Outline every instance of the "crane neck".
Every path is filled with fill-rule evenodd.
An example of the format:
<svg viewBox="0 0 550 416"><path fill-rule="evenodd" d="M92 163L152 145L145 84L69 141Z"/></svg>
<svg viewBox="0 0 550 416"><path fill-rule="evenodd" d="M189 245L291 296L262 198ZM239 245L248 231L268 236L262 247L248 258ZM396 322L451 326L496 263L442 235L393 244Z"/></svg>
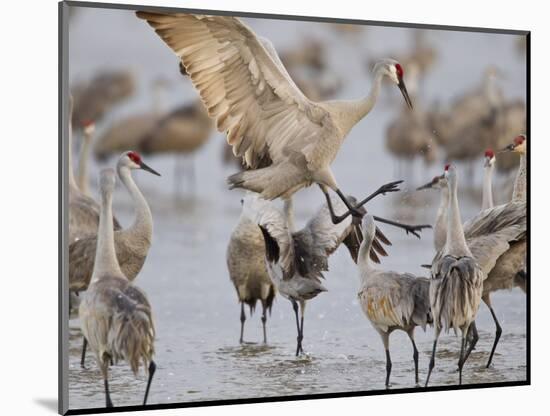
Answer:
<svg viewBox="0 0 550 416"><path fill-rule="evenodd" d="M363 98L355 100L341 100L325 102L324 104L333 115L335 120L337 120L338 126L344 137L348 134L350 130L372 110L378 98L381 86L383 76L383 72L380 69L375 72L373 83L367 96Z"/></svg>
<svg viewBox="0 0 550 416"><path fill-rule="evenodd" d="M107 191L101 190L101 196L100 217L98 231L97 246L92 277L92 282L96 281L104 277L113 275L125 277L120 268L116 255L114 239L113 219L112 208L112 191Z"/></svg>
<svg viewBox="0 0 550 416"><path fill-rule="evenodd" d="M380 67L375 73L372 86L367 96L359 100L354 101L355 111L353 115L354 116L355 124L362 120L366 115L370 113L377 101L380 92L382 81L384 74Z"/></svg>
<svg viewBox="0 0 550 416"><path fill-rule="evenodd" d="M148 203L135 182L132 177L130 169L126 166L119 165L117 168L118 175L129 193L134 203L134 207L136 215L133 223L131 226L124 230L125 233L134 234L138 237L145 238L150 242L153 230L153 224L152 215Z"/></svg>
<svg viewBox="0 0 550 416"><path fill-rule="evenodd" d="M447 231L444 253L458 257L467 256L471 257L471 253L466 243L466 240L464 234L459 206L457 192L457 178L448 182L449 191L449 203L448 208Z"/></svg>
<svg viewBox="0 0 550 416"><path fill-rule="evenodd" d="M296 229L295 226L295 221L293 205L293 201L292 197L288 197L290 198L284 200L284 212L287 224L287 226L289 233L294 233Z"/></svg>
<svg viewBox="0 0 550 416"><path fill-rule="evenodd" d="M492 177L494 166L490 164L489 166L485 167L484 174L483 186L482 195L482 210L494 207L493 199L492 186Z"/></svg>
<svg viewBox="0 0 550 416"><path fill-rule="evenodd" d="M79 159L77 183L78 187L82 193L89 196L90 194L89 188L88 169L88 164L91 145L92 137L90 133L84 132L83 135L83 143Z"/></svg>
<svg viewBox="0 0 550 416"><path fill-rule="evenodd" d="M515 181L512 199L514 201L526 201L527 185L526 187L527 173L527 158L525 153L521 153L520 158L520 164L517 176Z"/></svg>
<svg viewBox="0 0 550 416"><path fill-rule="evenodd" d="M361 284L366 284L368 279L369 272L373 270L374 268L370 260L370 253L374 236L374 234L368 233L364 233L363 237L364 237L359 249L357 261L358 266L360 274Z"/></svg>
<svg viewBox="0 0 550 416"><path fill-rule="evenodd" d="M440 191L440 204L437 213L434 229L434 245L437 252L443 249L445 245L447 236L448 208L449 208L449 191L446 185Z"/></svg>

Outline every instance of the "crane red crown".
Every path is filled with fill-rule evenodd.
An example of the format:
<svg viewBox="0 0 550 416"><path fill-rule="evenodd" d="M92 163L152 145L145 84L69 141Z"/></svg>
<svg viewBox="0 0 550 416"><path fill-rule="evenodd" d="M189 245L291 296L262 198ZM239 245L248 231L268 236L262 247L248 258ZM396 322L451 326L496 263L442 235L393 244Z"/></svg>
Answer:
<svg viewBox="0 0 550 416"><path fill-rule="evenodd" d="M131 151L126 155L135 163L138 164L142 163L141 162L141 157L137 152Z"/></svg>
<svg viewBox="0 0 550 416"><path fill-rule="evenodd" d="M485 152L485 157L493 158L494 156L495 155L493 150L491 149L487 149Z"/></svg>
<svg viewBox="0 0 550 416"><path fill-rule="evenodd" d="M84 119L82 122L82 126L85 128L90 126L95 123L94 122L92 119Z"/></svg>
<svg viewBox="0 0 550 416"><path fill-rule="evenodd" d="M404 72L402 66L398 63L395 64L396 72L399 78L402 78L404 74Z"/></svg>
<svg viewBox="0 0 550 416"><path fill-rule="evenodd" d="M517 145L521 145L525 140L525 136L523 135L518 135L514 140L514 144Z"/></svg>
<svg viewBox="0 0 550 416"><path fill-rule="evenodd" d="M446 164L445 167L445 171L448 171L450 167L450 164Z"/></svg>

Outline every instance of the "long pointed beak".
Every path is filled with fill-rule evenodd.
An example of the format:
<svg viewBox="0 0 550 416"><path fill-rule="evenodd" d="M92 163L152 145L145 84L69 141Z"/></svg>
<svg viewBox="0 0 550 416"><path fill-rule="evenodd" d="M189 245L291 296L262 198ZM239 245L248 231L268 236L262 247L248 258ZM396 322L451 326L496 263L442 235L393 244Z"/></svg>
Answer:
<svg viewBox="0 0 550 416"><path fill-rule="evenodd" d="M410 110L411 109L412 111L413 107L413 106L407 90L405 85L403 79L400 79L398 85L399 89L400 89L407 104Z"/></svg>
<svg viewBox="0 0 550 416"><path fill-rule="evenodd" d="M139 165L140 165L140 168L153 174L158 176L162 176L159 173L147 165L142 161L141 161Z"/></svg>
<svg viewBox="0 0 550 416"><path fill-rule="evenodd" d="M511 144L502 149L497 152L498 153L510 152L514 150L515 149L515 145L513 144Z"/></svg>
<svg viewBox="0 0 550 416"><path fill-rule="evenodd" d="M430 182L417 188L416 187L416 191L418 191L426 189L431 189L433 185L433 183L431 180Z"/></svg>

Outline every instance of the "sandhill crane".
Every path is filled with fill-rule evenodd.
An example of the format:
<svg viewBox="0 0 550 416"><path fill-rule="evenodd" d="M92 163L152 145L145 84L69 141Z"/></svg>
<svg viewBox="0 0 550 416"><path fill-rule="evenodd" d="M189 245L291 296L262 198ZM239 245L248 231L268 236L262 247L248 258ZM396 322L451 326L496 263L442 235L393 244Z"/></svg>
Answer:
<svg viewBox="0 0 550 416"><path fill-rule="evenodd" d="M392 365L389 349L389 337L392 331L399 329L406 332L413 346L413 357L415 369L415 383L419 384L418 371L418 352L414 338L414 331L416 326L420 326L425 330L427 324L433 322L430 311L429 292L430 281L426 278L417 277L412 274L378 270L372 265L369 259L369 255L376 230L373 217L367 214L363 219L363 241L360 246L357 263L358 264L361 286L358 296L363 311L381 337L386 355L386 388L390 386L389 382Z"/></svg>
<svg viewBox="0 0 550 416"><path fill-rule="evenodd" d="M514 138L514 142L501 151L501 153L508 152L520 153L520 164L514 185L514 188L512 197L512 201L526 201L527 193L527 139L526 135L522 134Z"/></svg>
<svg viewBox="0 0 550 416"><path fill-rule="evenodd" d="M70 101L70 110L68 136L68 152L69 164L68 168L69 184L68 190L69 204L69 244L85 236L97 233L99 222L99 204L92 198L82 193L78 186L75 178L72 160L73 156L72 151L72 138L73 134L72 119L73 100L71 96ZM115 229L121 229L120 225L115 217L113 221Z"/></svg>
<svg viewBox="0 0 550 416"><path fill-rule="evenodd" d="M337 224L332 223L330 213L335 211L342 212L346 209L341 200L329 198L312 219L299 231L295 230L292 198L284 199L284 213L280 212L272 203L251 192L247 197L253 199L244 205L246 214L260 226L265 240L266 260L268 272L279 293L291 301L295 314L298 333L296 355L302 352L304 310L306 301L315 297L326 289L321 283L323 272L328 270L328 256L334 252L342 242L347 246L354 261L357 259L357 253L362 237L359 220L355 215L352 220L348 217ZM379 262L377 254L388 255L380 243L391 244L378 228L376 238L372 244L373 249L370 253L372 261ZM396 183L391 183L381 187L367 198L369 200L380 194L396 190ZM298 304L300 304L301 319L298 318ZM364 215L366 211L360 207L360 214ZM356 198L349 197L354 203ZM379 220L378 216L373 218Z"/></svg>
<svg viewBox="0 0 550 416"><path fill-rule="evenodd" d="M484 174L482 194L482 210L493 208L494 204L493 200L492 183L492 176L496 159L493 149L486 149L484 156Z"/></svg>
<svg viewBox="0 0 550 416"><path fill-rule="evenodd" d="M465 239L458 202L457 191L458 181L455 167L451 165L446 168L445 175L449 192L449 201L446 243L438 258L432 263L429 295L435 330L433 346L426 383L427 388L435 362L436 346L442 329L448 331L451 327L456 332L459 328L462 334L460 355L458 364L459 370L459 384L462 384L462 370L464 362L467 332L474 321L481 301L483 281L486 276L473 257Z"/></svg>
<svg viewBox="0 0 550 416"><path fill-rule="evenodd" d="M344 101L312 102L304 96L291 79L270 42L256 36L252 30L237 18L226 16L210 16L186 14L167 14L137 11L137 16L147 21L181 60L193 84L198 91L211 116L216 119L218 131L227 131L227 142L232 145L235 156L243 157L249 170L228 177L230 188L242 188L260 193L265 199L287 198L305 186L317 183L329 201L328 188L337 193L354 215L359 215L357 208L352 206L339 188L330 167L344 139L355 124L367 115L375 105L383 78L387 77L399 87L408 105L412 107L403 79L403 67L396 61L388 59L378 62L374 69L374 82L368 96L360 100ZM332 212L332 222L343 221Z"/></svg>
<svg viewBox="0 0 550 416"><path fill-rule="evenodd" d="M114 243L119 266L126 277L131 280L135 278L143 266L151 244L153 228L153 220L148 203L131 176L131 170L142 169L158 176L161 175L144 163L138 153L129 150L121 155L117 164L117 174L131 196L135 206L136 216L132 225L128 228L117 230L114 235ZM93 234L72 243L69 247L69 284L70 290L78 292L87 289L92 276L98 236Z"/></svg>
<svg viewBox="0 0 550 416"><path fill-rule="evenodd" d="M163 93L169 84L164 78L158 78L151 84L152 102L152 109L149 111L129 116L112 123L104 134L97 139L94 145L94 154L97 159L105 159L112 154L122 152L131 149L139 149L140 144L148 133L153 130L157 123L165 112Z"/></svg>
<svg viewBox="0 0 550 416"><path fill-rule="evenodd" d="M92 281L80 305L79 315L84 338L94 353L103 377L107 407L114 407L110 397L108 378L108 369L111 361L125 360L130 366L133 373L137 374L142 363L147 369L148 379L143 402L145 406L156 365L153 360L155 331L151 307L146 295L142 290L131 284L120 268L115 251L112 217L112 196L115 185L115 173L111 168L101 171L100 185L101 199L101 210L96 252L94 263Z"/></svg>
<svg viewBox="0 0 550 416"><path fill-rule="evenodd" d="M467 244L476 260L487 277L483 285L482 299L489 309L496 326L496 336L487 366L491 363L502 330L491 303L490 294L495 291L519 286L525 293L526 288L524 275L521 274L523 261L526 249L526 209L525 202L514 201L507 204L483 210L473 218L465 223L463 227ZM450 197L445 189L448 185L446 179L444 175L436 177L428 184L418 189L429 188L442 189L441 201L434 229L434 240L436 251L441 253L445 246L447 237L445 224L447 220ZM477 342L478 337L475 325L472 325L472 339L465 358L467 358Z"/></svg>
<svg viewBox="0 0 550 416"><path fill-rule="evenodd" d="M83 142L80 150L80 154L78 168L78 175L77 179L79 188L85 195L90 196L89 184L88 171L88 165L90 156L90 152L93 136L95 129L95 123L91 120L84 122L82 134Z"/></svg>
<svg viewBox="0 0 550 416"><path fill-rule="evenodd" d="M201 101L198 100L190 104L182 105L160 118L152 129L143 136L139 144L139 148L144 154L173 153L180 157L186 155L191 155L204 145L211 135L213 128L213 124L206 111ZM175 187L177 193L180 189L179 182L180 175L178 171L178 160L176 160L176 168L175 175L176 183ZM191 164L190 175L191 182L195 179L193 164Z"/></svg>
<svg viewBox="0 0 550 416"><path fill-rule="evenodd" d="M244 307L245 302L249 307L251 315L255 308L257 301L261 301L262 309L263 342L267 343L266 329L267 311L271 312L272 306L276 291L267 271L265 261L265 245L263 236L257 224L250 219L246 213L249 208L244 206L251 203L251 197L243 198L243 209L239 221L231 235L226 254L226 260L230 278L236 290L241 307L241 319L240 343L243 343L244 326L246 318Z"/></svg>
<svg viewBox="0 0 550 416"><path fill-rule="evenodd" d="M498 150L509 143L510 137L516 137L526 130L527 115L525 102L522 100L515 100L503 104L499 112L501 119L499 127L499 132L493 137L492 146ZM519 158L517 154L513 153L500 153L496 167L499 172L511 172L518 167Z"/></svg>
<svg viewBox="0 0 550 416"><path fill-rule="evenodd" d="M344 241L355 261L361 239L361 235L356 217L348 217L338 224L332 224L327 203L315 215L302 230L295 231L292 199L284 200L284 212L279 211L272 202L262 199L258 194L247 193L243 207L244 214L260 227L265 243L265 260L270 278L280 294L291 302L294 310L298 335L297 340L296 357L302 352L303 324L306 301L327 290L321 283L323 272L328 270L328 257ZM378 262L378 254L387 255L379 240L386 244L391 244L379 230L371 254L373 259ZM333 199L336 211L344 211L341 201ZM301 319L297 316L299 303Z"/></svg>
<svg viewBox="0 0 550 416"><path fill-rule="evenodd" d="M89 83L75 85L72 89L74 100L74 112L72 118L73 123L77 129L83 128L88 120L100 121L103 116L116 104L132 95L135 90L135 81L133 76L129 71L121 70L109 70L98 73Z"/></svg>

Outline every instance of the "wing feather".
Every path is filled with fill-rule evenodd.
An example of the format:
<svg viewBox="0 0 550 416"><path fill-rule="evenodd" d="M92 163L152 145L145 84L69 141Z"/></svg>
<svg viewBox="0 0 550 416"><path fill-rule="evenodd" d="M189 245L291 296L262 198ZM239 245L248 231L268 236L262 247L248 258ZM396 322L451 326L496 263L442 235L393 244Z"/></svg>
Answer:
<svg viewBox="0 0 550 416"><path fill-rule="evenodd" d="M136 16L147 21L181 60L210 115L216 118L217 129L228 133L227 139L237 156L243 156L248 168L258 168L265 160L265 155L269 154L270 160L276 162L286 159L285 151L289 146L304 155L311 170L320 162L316 155L318 144L324 139L328 139L328 131L337 131L328 112L305 97L289 76L272 46L267 40L258 38L249 27L236 18L227 16L210 16L186 14L164 14L139 11Z"/></svg>

